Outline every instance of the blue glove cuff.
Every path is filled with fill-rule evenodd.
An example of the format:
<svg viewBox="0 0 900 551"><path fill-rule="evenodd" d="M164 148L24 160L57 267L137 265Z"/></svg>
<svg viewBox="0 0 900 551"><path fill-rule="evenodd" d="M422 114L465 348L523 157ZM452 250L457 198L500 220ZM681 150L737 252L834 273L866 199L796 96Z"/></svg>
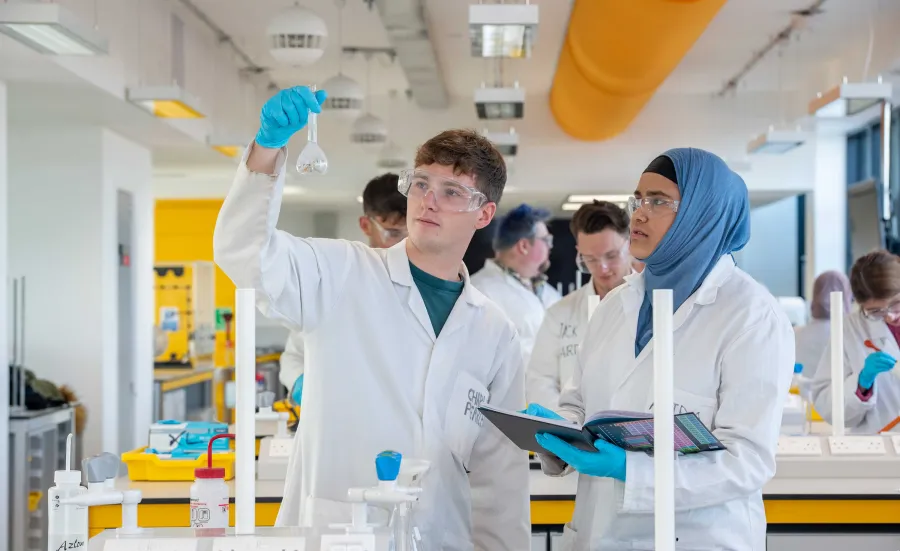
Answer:
<svg viewBox="0 0 900 551"><path fill-rule="evenodd" d="M287 145L290 136L286 139L275 139L269 136L267 136L264 130L260 128L256 136L255 141L260 147L275 149L279 149Z"/></svg>

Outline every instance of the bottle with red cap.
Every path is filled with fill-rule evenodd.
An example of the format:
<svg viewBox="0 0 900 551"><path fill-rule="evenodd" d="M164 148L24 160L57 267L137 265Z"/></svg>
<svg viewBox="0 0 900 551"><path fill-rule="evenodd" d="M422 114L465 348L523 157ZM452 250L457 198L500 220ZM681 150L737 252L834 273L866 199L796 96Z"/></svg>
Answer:
<svg viewBox="0 0 900 551"><path fill-rule="evenodd" d="M190 489L190 506L191 524L196 537L210 537L225 536L229 523L229 489L225 481L225 468L212 468L212 445L215 440L221 438L233 438L233 434L220 434L210 438L208 446L208 464L206 468L195 468L195 480Z"/></svg>

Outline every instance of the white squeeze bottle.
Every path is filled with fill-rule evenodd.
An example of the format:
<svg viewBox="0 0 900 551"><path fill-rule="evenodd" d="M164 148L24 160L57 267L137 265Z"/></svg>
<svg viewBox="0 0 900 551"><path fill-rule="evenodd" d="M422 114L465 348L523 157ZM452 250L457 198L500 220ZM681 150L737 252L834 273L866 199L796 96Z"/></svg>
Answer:
<svg viewBox="0 0 900 551"><path fill-rule="evenodd" d="M49 514L48 519L48 551L85 550L87 546L88 534L88 507L69 504L60 504L60 500L75 497L87 492L87 488L81 485L81 470L71 470L72 436L71 432L66 439L66 470L56 471L54 477L54 486L49 490L48 497Z"/></svg>

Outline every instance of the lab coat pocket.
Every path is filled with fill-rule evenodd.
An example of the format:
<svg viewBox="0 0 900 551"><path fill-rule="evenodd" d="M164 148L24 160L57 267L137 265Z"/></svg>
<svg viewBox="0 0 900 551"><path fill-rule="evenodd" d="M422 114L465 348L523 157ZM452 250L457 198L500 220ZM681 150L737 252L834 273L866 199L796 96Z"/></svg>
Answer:
<svg viewBox="0 0 900 551"><path fill-rule="evenodd" d="M562 536L559 541L558 550L561 551L576 551L577 530L573 526L571 522L564 524ZM557 548L554 544L554 549L558 549Z"/></svg>
<svg viewBox="0 0 900 551"><path fill-rule="evenodd" d="M467 372L460 372L457 376L449 401L445 417L444 429L446 442L457 459L467 468L474 444L484 423L484 418L478 407L487 403L489 399L489 393L484 385Z"/></svg>
<svg viewBox="0 0 900 551"><path fill-rule="evenodd" d="M717 399L714 397L707 397L692 393L681 389L675 388L673 393L675 414L689 413L694 412L708 428L712 429L711 423L717 407Z"/></svg>

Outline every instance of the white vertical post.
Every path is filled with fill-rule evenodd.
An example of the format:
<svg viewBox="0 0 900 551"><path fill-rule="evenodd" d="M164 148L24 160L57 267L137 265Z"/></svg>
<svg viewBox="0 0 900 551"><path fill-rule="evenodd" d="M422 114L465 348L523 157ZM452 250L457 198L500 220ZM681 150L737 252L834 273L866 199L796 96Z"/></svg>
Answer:
<svg viewBox="0 0 900 551"><path fill-rule="evenodd" d="M595 311L599 305L600 301L600 297L596 295L588 295L588 319L591 320L593 315Z"/></svg>
<svg viewBox="0 0 900 551"><path fill-rule="evenodd" d="M673 299L672 289L658 289L653 291L653 308L654 410L654 477L655 551L675 551L674 483L674 394Z"/></svg>
<svg viewBox="0 0 900 551"><path fill-rule="evenodd" d="M256 316L255 293L254 289L237 289L235 299L235 349L236 421L235 425L236 439L235 500L235 534L240 535L249 535L255 532L255 418L256 396L255 320Z"/></svg>
<svg viewBox="0 0 900 551"><path fill-rule="evenodd" d="M831 349L832 409L832 435L836 437L845 436L844 379L843 358L844 354L843 345L843 316L844 309L842 292L830 292L830 299L831 313L830 318L831 340Z"/></svg>

